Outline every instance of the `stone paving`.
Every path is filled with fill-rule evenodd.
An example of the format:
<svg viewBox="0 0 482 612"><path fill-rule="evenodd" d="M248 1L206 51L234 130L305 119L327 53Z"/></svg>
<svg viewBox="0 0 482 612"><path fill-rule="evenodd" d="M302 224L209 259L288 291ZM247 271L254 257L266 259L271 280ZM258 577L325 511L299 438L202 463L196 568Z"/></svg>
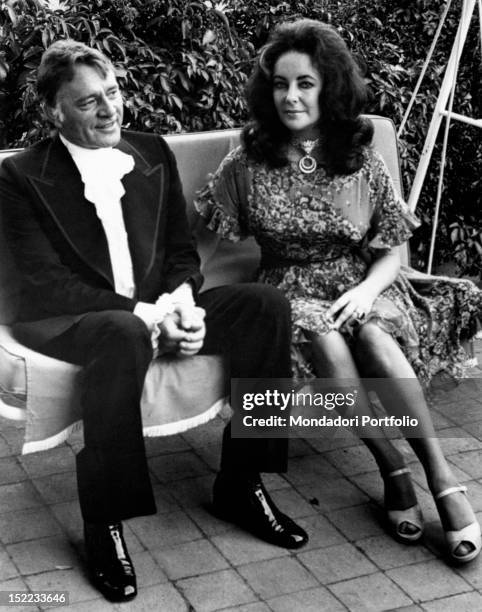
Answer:
<svg viewBox="0 0 482 612"><path fill-rule="evenodd" d="M289 473L264 477L275 501L309 531L311 541L304 549L294 552L271 546L212 516L209 511L210 491L218 461L223 418L218 418L207 425L178 436L146 440L158 508L158 514L125 522L126 539L136 567L139 583L139 596L132 602L117 605L106 602L89 583L83 564L82 526L76 496L74 452L82 445L79 435L57 449L21 457L22 426L0 419L0 590L69 591L69 611L139 610L167 612L233 610L248 612L428 611L482 611L482 557L465 567L450 566L444 558L440 524L421 469L405 442L396 440L410 464L418 496L427 524L424 542L411 547L396 543L383 529L382 486L373 460L355 438L293 440ZM433 415L447 455L461 483L469 485L470 498L480 521L482 517L482 397L474 381L437 393L433 406ZM482 365L482 341L476 341L476 352ZM482 369L474 367L472 377L482 380ZM46 609L29 606L28 610Z"/></svg>

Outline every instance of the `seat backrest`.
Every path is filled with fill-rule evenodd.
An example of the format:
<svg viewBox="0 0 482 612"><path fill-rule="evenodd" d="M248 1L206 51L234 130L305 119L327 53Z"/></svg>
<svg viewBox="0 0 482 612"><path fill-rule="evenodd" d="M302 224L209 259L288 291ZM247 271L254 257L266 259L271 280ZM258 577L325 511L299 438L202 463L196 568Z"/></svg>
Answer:
<svg viewBox="0 0 482 612"><path fill-rule="evenodd" d="M192 204L196 191L205 185L208 175L214 172L227 154L239 144L240 129L206 132L167 136L166 139L176 158L188 207L188 215L193 227L202 263L201 268L205 279L203 289L214 287L235 282L241 282L253 279L260 257L259 248L253 238L234 244L218 240L215 234L203 230L202 225L198 223L198 216ZM203 144L199 143L200 136Z"/></svg>
<svg viewBox="0 0 482 612"><path fill-rule="evenodd" d="M176 157L188 206L188 213L191 219L196 219L192 203L196 191L205 184L208 174L213 173L226 154L239 143L239 130L220 130L211 132L194 133L168 136L166 138ZM234 282L240 282L252 279L259 262L260 256L259 248L252 238L233 244L223 241L215 247L216 237L198 229L196 235L199 251L201 255L203 273L205 277L204 289ZM383 157L393 179L396 190L401 193L401 175L395 126L390 119L374 115L369 115L374 125L374 133L373 144ZM405 248L402 252L402 262L407 264L407 252Z"/></svg>
<svg viewBox="0 0 482 612"><path fill-rule="evenodd" d="M208 174L213 173L227 153L239 143L239 130L221 130L217 131L170 135L165 138L175 155L187 203L189 220L195 225L197 217L192 204L196 191L205 185ZM259 261L259 249L252 238L240 243L232 244L223 241L218 244L215 236L199 230L196 231L205 279L204 288L248 280L253 276ZM0 324L7 324L13 321L15 316L15 300L18 290L15 269L5 244L2 233L0 208ZM374 145L384 158L395 184L396 189L401 190L401 179L395 127L389 119L377 116L370 116L375 126ZM16 152L12 150L0 151L0 162L7 156Z"/></svg>

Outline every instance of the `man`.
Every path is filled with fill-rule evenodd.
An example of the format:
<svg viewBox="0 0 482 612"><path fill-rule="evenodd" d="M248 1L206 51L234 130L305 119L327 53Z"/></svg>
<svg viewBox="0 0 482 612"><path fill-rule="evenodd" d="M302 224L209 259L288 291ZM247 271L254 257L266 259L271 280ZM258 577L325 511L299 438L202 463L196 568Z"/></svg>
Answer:
<svg viewBox="0 0 482 612"><path fill-rule="evenodd" d="M102 54L82 44L70 40L55 42L44 54L38 73L38 91L48 118L57 134L6 160L0 172L0 194L9 244L21 273L22 297L17 330L34 348L48 355L84 366L82 400L85 446L77 456L78 492L84 524L87 559L94 582L109 600L124 601L136 596L136 576L122 536L122 520L156 512L146 461L139 404L146 372L153 355L172 352L184 357L198 353L227 353L233 378L290 377L289 332L289 309L284 299L274 289L253 284L227 286L196 295L202 282L198 258L186 220L184 198L173 156L161 136L121 131L123 101L111 63ZM224 432L221 466L213 491L214 512L275 544L296 549L308 540L305 532L277 509L261 483L259 471L283 471L286 463L286 444L279 440L247 440L231 438L229 425Z"/></svg>

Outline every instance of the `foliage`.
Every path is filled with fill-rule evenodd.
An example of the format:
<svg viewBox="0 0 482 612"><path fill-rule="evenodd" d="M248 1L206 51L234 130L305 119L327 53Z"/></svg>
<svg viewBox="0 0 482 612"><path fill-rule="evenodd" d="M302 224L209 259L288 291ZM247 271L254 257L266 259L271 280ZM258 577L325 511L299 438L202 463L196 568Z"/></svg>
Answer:
<svg viewBox="0 0 482 612"><path fill-rule="evenodd" d="M467 220L459 216L457 220L450 224L450 238L454 248L454 256L455 262L463 274L474 275L480 274L482 267L482 230L480 226L480 218L478 221L475 217L471 217Z"/></svg>
<svg viewBox="0 0 482 612"><path fill-rule="evenodd" d="M242 125L247 118L243 92L256 51L264 44L273 25L292 16L305 16L332 23L340 31L362 66L372 94L368 111L390 117L399 126L446 3L432 0L316 0L245 0L239 3L232 0L72 0L68 2L40 0L0 0L0 146L23 146L46 134L46 128L35 101L34 75L42 52L53 40L69 36L95 46L107 54L115 64L126 97L126 123L134 129L160 132L193 131ZM437 236L436 263L442 263L455 255L461 273L481 273L480 254L480 213L482 193L482 152L477 128L453 122L450 133L440 224ZM403 179L407 194L414 176L459 20L461 2L454 2L400 143ZM475 117L481 117L482 95L480 87L482 73L477 16L476 12L461 61L454 105L455 112ZM440 155L440 142L435 149L417 211L424 223L411 243L415 266L423 266L428 253Z"/></svg>
<svg viewBox="0 0 482 612"><path fill-rule="evenodd" d="M202 3L179 0L75 0L64 5L61 9L53 10L38 0L19 0L3 4L0 24L3 34L0 44L0 57L5 73L0 101L1 117L5 117L3 125L3 145L25 145L45 134L45 123L39 113L35 98L35 70L46 47L56 39L70 37L94 46L109 56L117 67L119 79L124 90L128 124L137 129L164 132L192 131L232 126L245 118L245 105L240 93L245 83L249 59L255 51L232 34L225 14Z"/></svg>

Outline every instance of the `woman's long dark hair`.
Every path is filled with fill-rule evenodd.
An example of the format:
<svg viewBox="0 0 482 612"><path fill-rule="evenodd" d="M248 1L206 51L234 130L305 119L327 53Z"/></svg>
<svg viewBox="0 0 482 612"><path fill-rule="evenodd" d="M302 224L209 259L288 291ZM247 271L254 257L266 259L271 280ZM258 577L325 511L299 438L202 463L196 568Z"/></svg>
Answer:
<svg viewBox="0 0 482 612"><path fill-rule="evenodd" d="M338 32L329 25L309 19L302 19L282 24L275 28L269 40L259 54L256 66L247 86L247 98L251 119L242 131L242 139L248 156L259 162L264 162L273 167L280 167L288 163L285 153L285 148L291 137L291 133L281 122L274 104L273 95L273 69L279 57L287 52L294 51L307 54L321 76L322 88L319 101L320 109L320 129L323 135L321 146L329 171L334 173L351 174L362 166L362 146L371 142L374 127L370 121L360 116L367 98L367 90L359 68Z"/></svg>

